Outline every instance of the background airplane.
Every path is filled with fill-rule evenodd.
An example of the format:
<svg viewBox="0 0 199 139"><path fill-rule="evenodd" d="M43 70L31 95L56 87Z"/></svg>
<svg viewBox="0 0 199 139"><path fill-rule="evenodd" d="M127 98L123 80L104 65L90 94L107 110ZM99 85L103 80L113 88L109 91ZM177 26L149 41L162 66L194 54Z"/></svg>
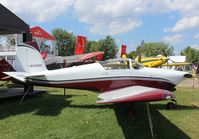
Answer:
<svg viewBox="0 0 199 139"><path fill-rule="evenodd" d="M81 64L87 62L85 61L94 60L101 60L103 57L104 52L98 51L100 52L85 53L86 41L86 37L82 36L77 36L76 41L76 48L74 54L75 55L69 56L58 56L47 54L47 56L46 57L44 53L45 58L44 60L46 65L57 64L62 64L61 68L62 67L67 67L71 65L77 64ZM49 69L54 69L53 66L48 66Z"/></svg>
<svg viewBox="0 0 199 139"><path fill-rule="evenodd" d="M169 58L165 56L159 55L155 57L145 57L140 54L140 55L136 57L135 61L136 61L143 64L145 67L159 67L168 62ZM126 50L127 46L126 45L122 45L120 49L119 50L118 58L127 58ZM141 46L142 48L144 44L144 41L142 41Z"/></svg>
<svg viewBox="0 0 199 139"><path fill-rule="evenodd" d="M172 60L173 59L175 59L175 57L184 57L182 56L165 56L159 55L155 57L145 57L141 56L140 60L140 64L141 63L146 67L150 67L155 68L165 66L170 68L174 66L176 70L177 67L181 67L186 65L190 65L190 63L186 62L180 62ZM139 56L134 60L139 61Z"/></svg>
<svg viewBox="0 0 199 139"><path fill-rule="evenodd" d="M168 63L166 62L170 59L169 58L161 55L159 55L155 57L146 57L140 56L136 57L135 61L142 63L145 67L154 67L152 68L156 67L159 67L166 63Z"/></svg>
<svg viewBox="0 0 199 139"><path fill-rule="evenodd" d="M172 68L171 67L175 66L175 70L178 67L188 65L191 63L185 62L186 60L186 56L167 56L167 55L163 49L162 51L164 55L159 55L151 57L146 57L142 56L142 53L141 53L136 57L135 61L136 61L143 64L146 68L147 67L155 68L165 66ZM141 48L145 47L144 46L144 39L141 43Z"/></svg>

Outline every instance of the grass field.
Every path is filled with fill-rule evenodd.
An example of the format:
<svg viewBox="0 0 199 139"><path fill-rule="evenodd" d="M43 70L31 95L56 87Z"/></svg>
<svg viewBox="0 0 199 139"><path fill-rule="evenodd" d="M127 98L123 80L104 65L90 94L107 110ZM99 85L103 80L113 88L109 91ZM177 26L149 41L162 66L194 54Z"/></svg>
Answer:
<svg viewBox="0 0 199 139"><path fill-rule="evenodd" d="M67 90L67 96L63 96L63 89L44 88L48 90L48 93L41 96L36 96L25 99L21 105L19 105L20 98L1 100L0 105L0 139L30 139L34 138L45 139L96 139L141 139L151 139L145 103L137 103L134 105L136 112L131 115L127 115L123 113L125 106L111 105L101 105L95 104L96 98L98 94L90 91L74 90ZM150 105L154 129L155 138L160 139L199 139L199 108L195 105L199 105L199 89L185 88L177 88L177 94L178 108L174 110L166 110L165 107L166 102L154 102Z"/></svg>

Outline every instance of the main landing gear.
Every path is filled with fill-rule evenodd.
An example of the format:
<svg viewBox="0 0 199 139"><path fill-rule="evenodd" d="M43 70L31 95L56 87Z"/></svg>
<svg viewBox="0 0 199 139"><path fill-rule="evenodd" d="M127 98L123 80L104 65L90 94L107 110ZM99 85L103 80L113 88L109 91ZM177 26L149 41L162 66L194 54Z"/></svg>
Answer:
<svg viewBox="0 0 199 139"><path fill-rule="evenodd" d="M171 102L168 102L166 105L166 109L176 109L177 107L177 101L175 99L171 99Z"/></svg>

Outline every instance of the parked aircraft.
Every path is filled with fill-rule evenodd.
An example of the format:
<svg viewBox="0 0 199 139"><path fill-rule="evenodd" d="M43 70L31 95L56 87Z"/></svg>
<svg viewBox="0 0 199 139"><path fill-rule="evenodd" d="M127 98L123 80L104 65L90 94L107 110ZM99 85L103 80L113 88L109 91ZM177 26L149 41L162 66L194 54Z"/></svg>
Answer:
<svg viewBox="0 0 199 139"><path fill-rule="evenodd" d="M180 57L182 60L182 57L187 58L184 56L167 56L167 55L164 50L162 51L164 55L159 55L151 57L146 57L142 56L142 52L140 52L140 54L136 57L135 61L142 63L145 67L150 67L155 68L163 66L171 67L173 66L177 68L177 67L182 66L188 65L191 63L185 62L185 58L184 61L178 61L173 60L173 58L178 58L178 60L179 60ZM144 46L144 40L142 40L141 45L142 50Z"/></svg>
<svg viewBox="0 0 199 139"><path fill-rule="evenodd" d="M4 72L4 73L21 82L25 84L35 85L42 86L61 87L65 88L88 89L94 89L98 90L102 92L98 97L98 103L130 102L135 101L149 101L169 99L174 99L174 93L170 92L175 90L175 87L179 82L188 77L191 77L191 75L185 72L176 71L163 69L147 68L142 66L136 62L130 59L124 59L117 61L118 60L111 62L110 60L105 62L88 64L66 68L48 71L46 67L40 53L35 49L29 45L25 44L22 44L18 46L16 59L14 65L16 72ZM126 67L112 66L116 62L119 66L122 63L127 63Z"/></svg>
<svg viewBox="0 0 199 139"><path fill-rule="evenodd" d="M103 57L101 56L105 53L100 51L99 52L85 53L86 41L86 37L82 36L77 36L76 41L76 43L74 55L68 56L58 56L50 55L48 54L44 60L46 65L55 64L55 63L58 64L65 64L65 66L68 65L73 65L75 63L84 63L86 61L93 59L97 60L101 60Z"/></svg>
<svg viewBox="0 0 199 139"><path fill-rule="evenodd" d="M24 96L24 97L34 85L43 86L79 89L98 90L102 93L97 98L97 103L114 103L141 102L156 101L170 99L175 99L175 96L173 92L171 92L175 90L175 86L183 80L183 79L191 77L191 75L185 72L162 69L150 68L143 67L138 63L130 59L121 59L105 61L106 62L94 63L53 70L47 70L47 69L40 53L34 48L26 44L22 44L18 46L16 59L14 65L16 72L4 72L5 74L10 76L14 79L21 82L28 87ZM147 103L147 113L151 131L151 135L153 136L153 129L148 103ZM118 66L115 66L115 63L118 63Z"/></svg>
<svg viewBox="0 0 199 139"><path fill-rule="evenodd" d="M138 61L141 63L146 67L159 67L166 63L166 62L170 59L166 57L161 55L159 55L155 57L141 57L140 60L141 61L139 61L139 57L136 58L135 61Z"/></svg>
<svg viewBox="0 0 199 139"><path fill-rule="evenodd" d="M181 67L186 65L190 65L190 63L186 62L177 62L173 60L169 57L164 56L160 55L159 55L155 57L141 57L140 59L140 63L141 63L146 67L153 67L153 68L165 66L169 67L173 67L174 66L176 70L177 67ZM138 61L139 58L138 57L134 60Z"/></svg>
<svg viewBox="0 0 199 139"><path fill-rule="evenodd" d="M166 63L166 62L170 59L164 56L160 55L159 55L155 57L145 57L141 56L141 53L140 55L136 57L135 61L136 61L143 64L145 67L157 67L161 66ZM123 58L127 58L126 51L127 46L126 45L122 45L122 46L119 50L119 52L118 57ZM142 48L144 44L144 41L142 41L141 44Z"/></svg>

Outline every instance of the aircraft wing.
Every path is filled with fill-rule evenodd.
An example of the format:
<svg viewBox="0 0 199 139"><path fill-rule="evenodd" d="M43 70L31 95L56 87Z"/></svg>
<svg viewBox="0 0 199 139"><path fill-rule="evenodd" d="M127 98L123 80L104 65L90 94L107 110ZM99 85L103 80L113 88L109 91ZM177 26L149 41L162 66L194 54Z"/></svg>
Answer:
<svg viewBox="0 0 199 139"><path fill-rule="evenodd" d="M46 59L44 61L46 65L48 65L58 63L64 63L63 57L59 56L47 55Z"/></svg>
<svg viewBox="0 0 199 139"><path fill-rule="evenodd" d="M63 57L63 58L66 62L66 63L81 62L85 61L86 60L90 59L94 57L96 57L100 55L103 55L105 53L103 52L94 52L90 53L83 54L77 55L75 55Z"/></svg>
<svg viewBox="0 0 199 139"><path fill-rule="evenodd" d="M172 99L175 97L173 93L169 91L161 89L153 88L142 86L131 86L123 88L114 90L104 92L99 95L97 101L95 102L100 103L114 103L131 102L140 102L151 101L155 101L167 99Z"/></svg>
<svg viewBox="0 0 199 139"><path fill-rule="evenodd" d="M166 64L168 63L161 65L164 66L181 66L190 65L190 63L186 62L174 62L176 63L172 63Z"/></svg>
<svg viewBox="0 0 199 139"><path fill-rule="evenodd" d="M45 60L45 64L48 65L55 63L71 63L78 62L82 62L86 60L91 59L91 58L99 56L104 54L104 52L92 52L94 53L89 53L77 55L67 56L64 57L60 56L56 56L48 55L46 59Z"/></svg>

